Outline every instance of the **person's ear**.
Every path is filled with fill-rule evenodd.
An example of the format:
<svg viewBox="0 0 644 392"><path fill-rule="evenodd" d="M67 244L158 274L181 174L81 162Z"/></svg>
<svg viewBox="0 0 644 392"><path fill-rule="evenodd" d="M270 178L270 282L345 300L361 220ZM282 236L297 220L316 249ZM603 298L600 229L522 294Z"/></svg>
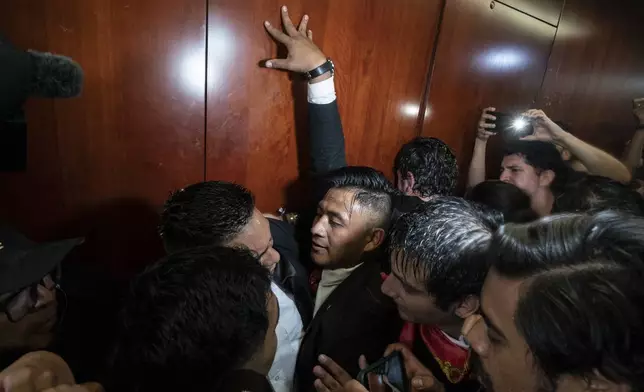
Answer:
<svg viewBox="0 0 644 392"><path fill-rule="evenodd" d="M384 242L385 236L385 230L381 228L373 228L368 235L366 244L363 250L366 252L374 250L380 246Z"/></svg>
<svg viewBox="0 0 644 392"><path fill-rule="evenodd" d="M410 172L403 173L399 170L397 173L399 180L400 185L399 190L405 194L409 194L413 193L415 183L415 179L414 175Z"/></svg>
<svg viewBox="0 0 644 392"><path fill-rule="evenodd" d="M566 161L570 160L572 157L572 156L569 150L565 149L563 149L561 153L562 157L563 160Z"/></svg>
<svg viewBox="0 0 644 392"><path fill-rule="evenodd" d="M473 295L469 295L461 302L455 310L454 313L456 315L461 319L465 319L470 316L475 314L479 309L480 305L480 301L478 296Z"/></svg>
<svg viewBox="0 0 644 392"><path fill-rule="evenodd" d="M549 187L553 182L555 178L555 174L554 171L550 170L544 170L539 176L539 183L541 187Z"/></svg>

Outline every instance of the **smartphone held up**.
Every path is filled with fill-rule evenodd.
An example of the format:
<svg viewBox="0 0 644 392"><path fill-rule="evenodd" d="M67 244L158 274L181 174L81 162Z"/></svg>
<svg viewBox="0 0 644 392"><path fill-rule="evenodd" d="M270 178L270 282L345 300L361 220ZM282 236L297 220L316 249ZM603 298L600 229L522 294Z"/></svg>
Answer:
<svg viewBox="0 0 644 392"><path fill-rule="evenodd" d="M511 114L500 112L490 112L490 114L496 117L496 120L488 121L488 123L493 123L497 126L493 129L505 139L518 139L534 134L534 127L531 119L521 115Z"/></svg>

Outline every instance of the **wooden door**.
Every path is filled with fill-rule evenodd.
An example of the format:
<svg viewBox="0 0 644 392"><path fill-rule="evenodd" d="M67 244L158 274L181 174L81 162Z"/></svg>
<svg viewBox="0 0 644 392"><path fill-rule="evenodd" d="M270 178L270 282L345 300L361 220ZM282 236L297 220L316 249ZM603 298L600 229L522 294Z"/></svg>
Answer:
<svg viewBox="0 0 644 392"><path fill-rule="evenodd" d="M618 156L622 154L626 141L631 138L637 123L632 113L632 99L644 96L644 45L641 40L644 35L644 4L637 0L624 0L618 4L604 0L567 0L559 27L543 88L538 101L551 118L561 120L568 124L574 134Z"/></svg>
<svg viewBox="0 0 644 392"><path fill-rule="evenodd" d="M77 60L84 67L86 80L82 97L69 100L34 100L28 103L28 168L26 173L5 174L0 177L3 193L0 213L5 221L14 223L33 237L42 239L81 235L88 237L81 258L108 263L116 270L124 272L150 262L161 252L156 227L159 208L171 190L204 178L205 110L204 102L206 7L204 2L164 0L4 0L0 6L0 29L19 47L64 54Z"/></svg>

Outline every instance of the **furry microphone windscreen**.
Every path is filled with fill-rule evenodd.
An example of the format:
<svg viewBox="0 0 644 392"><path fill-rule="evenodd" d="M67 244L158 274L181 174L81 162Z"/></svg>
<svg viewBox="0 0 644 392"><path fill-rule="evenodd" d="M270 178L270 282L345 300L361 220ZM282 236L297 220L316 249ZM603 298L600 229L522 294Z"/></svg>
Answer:
<svg viewBox="0 0 644 392"><path fill-rule="evenodd" d="M79 64L74 61L70 58L65 56L29 50L28 52L32 58L34 72L30 88L30 95L52 98L68 98L75 97L81 94L83 85L84 75L83 71Z"/></svg>

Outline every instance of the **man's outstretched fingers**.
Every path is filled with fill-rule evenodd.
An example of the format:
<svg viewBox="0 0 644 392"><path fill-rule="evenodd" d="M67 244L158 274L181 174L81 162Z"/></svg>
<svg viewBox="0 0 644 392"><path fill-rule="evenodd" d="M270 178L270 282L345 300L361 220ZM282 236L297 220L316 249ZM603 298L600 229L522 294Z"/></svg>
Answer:
<svg viewBox="0 0 644 392"><path fill-rule="evenodd" d="M307 32L307 36L309 40L313 41L313 34L312 30L308 30Z"/></svg>
<svg viewBox="0 0 644 392"><path fill-rule="evenodd" d="M292 37L298 34L298 30L297 29L294 25L289 16L287 7L283 5L281 9L282 21L287 34Z"/></svg>
<svg viewBox="0 0 644 392"><path fill-rule="evenodd" d="M264 63L266 68L281 69L289 69L288 66L288 60L286 59L270 59L272 60L268 60Z"/></svg>
<svg viewBox="0 0 644 392"><path fill-rule="evenodd" d="M306 36L308 31L308 23L309 19L308 15L304 15L300 23L298 30L301 35Z"/></svg>
<svg viewBox="0 0 644 392"><path fill-rule="evenodd" d="M283 44L287 45L291 39L288 35L284 34L281 30L275 27L267 21L265 21L264 24L265 28L274 39Z"/></svg>

